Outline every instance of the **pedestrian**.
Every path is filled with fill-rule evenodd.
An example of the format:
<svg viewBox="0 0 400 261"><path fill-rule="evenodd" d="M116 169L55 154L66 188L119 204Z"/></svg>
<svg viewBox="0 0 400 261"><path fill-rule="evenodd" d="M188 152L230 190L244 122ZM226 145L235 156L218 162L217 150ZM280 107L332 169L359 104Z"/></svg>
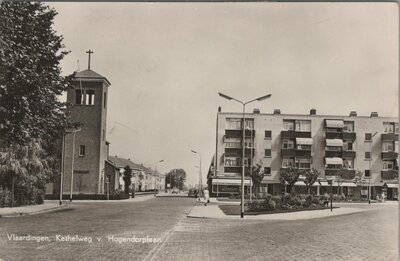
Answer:
<svg viewBox="0 0 400 261"><path fill-rule="evenodd" d="M382 192L382 197L381 195L382 199L382 203L386 202L385 201L385 194L386 193Z"/></svg>
<svg viewBox="0 0 400 261"><path fill-rule="evenodd" d="M204 203L206 207L207 205L207 204L209 201L209 192L206 188L203 193L204 193Z"/></svg>

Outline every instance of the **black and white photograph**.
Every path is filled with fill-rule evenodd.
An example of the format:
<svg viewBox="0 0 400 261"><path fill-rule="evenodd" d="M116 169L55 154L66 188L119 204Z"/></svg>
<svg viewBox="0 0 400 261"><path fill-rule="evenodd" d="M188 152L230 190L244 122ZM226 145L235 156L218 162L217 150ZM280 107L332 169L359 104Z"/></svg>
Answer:
<svg viewBox="0 0 400 261"><path fill-rule="evenodd" d="M0 2L0 261L29 260L136 260L140 261L233 260L356 261L399 260L399 8L396 2L260 2L155 2L5 1Z"/></svg>

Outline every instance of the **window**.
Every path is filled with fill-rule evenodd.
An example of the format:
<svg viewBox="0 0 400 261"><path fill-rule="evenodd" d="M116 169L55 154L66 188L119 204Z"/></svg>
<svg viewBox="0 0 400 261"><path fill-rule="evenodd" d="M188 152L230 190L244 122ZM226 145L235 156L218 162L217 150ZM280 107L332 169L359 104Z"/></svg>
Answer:
<svg viewBox="0 0 400 261"><path fill-rule="evenodd" d="M365 177L370 177L370 170L365 170Z"/></svg>
<svg viewBox="0 0 400 261"><path fill-rule="evenodd" d="M84 104L83 103L83 92L80 90L76 90L75 93L75 104L80 105Z"/></svg>
<svg viewBox="0 0 400 261"><path fill-rule="evenodd" d="M353 149L353 143L349 141L345 142L343 144L343 150L346 151L352 151Z"/></svg>
<svg viewBox="0 0 400 261"><path fill-rule="evenodd" d="M295 130L301 132L310 132L311 130L311 121L307 120L296 120L296 125Z"/></svg>
<svg viewBox="0 0 400 261"><path fill-rule="evenodd" d="M294 167L295 163L294 165L294 159L290 158L283 158L282 161L282 168L285 168Z"/></svg>
<svg viewBox="0 0 400 261"><path fill-rule="evenodd" d="M388 170L392 170L394 169L394 165L393 162L389 161L384 161L382 166L382 170L386 171Z"/></svg>
<svg viewBox="0 0 400 261"><path fill-rule="evenodd" d="M342 147L336 146L327 146L326 149L328 151L341 151L342 149Z"/></svg>
<svg viewBox="0 0 400 261"><path fill-rule="evenodd" d="M107 104L107 94L108 93L104 92L104 106L103 104L104 108L106 108Z"/></svg>
<svg viewBox="0 0 400 261"><path fill-rule="evenodd" d="M254 121L252 120L246 119L245 122L245 129L249 129L253 130L254 128Z"/></svg>
<svg viewBox="0 0 400 261"><path fill-rule="evenodd" d="M231 167L240 167L241 165L240 163L241 159L236 157L225 157L225 161L224 166Z"/></svg>
<svg viewBox="0 0 400 261"><path fill-rule="evenodd" d="M326 169L340 169L343 167L341 165L331 164L327 164L326 167Z"/></svg>
<svg viewBox="0 0 400 261"><path fill-rule="evenodd" d="M271 139L272 133L271 131L265 131L265 138L267 139Z"/></svg>
<svg viewBox="0 0 400 261"><path fill-rule="evenodd" d="M228 118L226 120L226 129L240 130L242 129L241 126L242 119L238 119Z"/></svg>
<svg viewBox="0 0 400 261"><path fill-rule="evenodd" d="M92 90L87 90L86 93L86 105L94 105L95 92Z"/></svg>
<svg viewBox="0 0 400 261"><path fill-rule="evenodd" d="M311 150L311 145L303 145L299 144L301 145L297 145L297 150Z"/></svg>
<svg viewBox="0 0 400 261"><path fill-rule="evenodd" d="M343 131L346 132L354 132L354 122L346 121L344 121Z"/></svg>
<svg viewBox="0 0 400 261"><path fill-rule="evenodd" d="M383 122L384 130L385 133L394 133L395 131L395 123L389 122Z"/></svg>
<svg viewBox="0 0 400 261"><path fill-rule="evenodd" d="M371 160L371 152L365 152L365 160Z"/></svg>
<svg viewBox="0 0 400 261"><path fill-rule="evenodd" d="M383 142L382 145L382 151L385 152L392 152L394 151L394 147L392 142Z"/></svg>
<svg viewBox="0 0 400 261"><path fill-rule="evenodd" d="M271 157L271 149L265 149L265 157Z"/></svg>
<svg viewBox="0 0 400 261"><path fill-rule="evenodd" d="M349 169L353 169L354 167L354 163L353 159L345 159L344 158L343 163L344 168Z"/></svg>
<svg viewBox="0 0 400 261"><path fill-rule="evenodd" d="M245 148L254 148L254 141L252 139L246 138L245 141Z"/></svg>
<svg viewBox="0 0 400 261"><path fill-rule="evenodd" d="M283 122L284 126L284 130L288 131L290 130L294 130L294 121L292 120L284 120Z"/></svg>
<svg viewBox="0 0 400 261"><path fill-rule="evenodd" d="M282 142L282 149L293 149L294 147L294 141L289 139L283 139Z"/></svg>
<svg viewBox="0 0 400 261"><path fill-rule="evenodd" d="M241 139L239 138L226 138L225 141L226 148L241 148Z"/></svg>
<svg viewBox="0 0 400 261"><path fill-rule="evenodd" d="M269 176L271 175L271 168L269 167L264 167L264 175Z"/></svg>
<svg viewBox="0 0 400 261"><path fill-rule="evenodd" d="M296 165L297 165L299 169L309 169L311 166L311 160L309 159L296 159Z"/></svg>
<svg viewBox="0 0 400 261"><path fill-rule="evenodd" d="M370 133L365 133L365 141L372 141L372 134Z"/></svg>
<svg viewBox="0 0 400 261"><path fill-rule="evenodd" d="M79 150L79 156L83 157L84 155L85 157L85 145L80 145Z"/></svg>

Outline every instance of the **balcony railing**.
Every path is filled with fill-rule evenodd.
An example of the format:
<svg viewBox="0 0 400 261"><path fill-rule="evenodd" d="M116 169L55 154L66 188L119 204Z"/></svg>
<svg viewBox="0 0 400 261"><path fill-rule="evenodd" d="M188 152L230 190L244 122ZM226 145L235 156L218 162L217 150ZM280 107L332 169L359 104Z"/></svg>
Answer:
<svg viewBox="0 0 400 261"><path fill-rule="evenodd" d="M224 166L224 172L227 173L240 173L242 168L239 166Z"/></svg>
<svg viewBox="0 0 400 261"><path fill-rule="evenodd" d="M311 132L303 132L291 130L287 130L289 131L281 131L281 138L284 139L289 138L287 139L297 138L295 137L304 138L311 138Z"/></svg>
<svg viewBox="0 0 400 261"><path fill-rule="evenodd" d="M341 150L339 151L326 150L325 153L325 157L337 157L342 158L342 154L343 154Z"/></svg>
<svg viewBox="0 0 400 261"><path fill-rule="evenodd" d="M398 141L399 137L399 134L393 133L384 133L381 135L382 141Z"/></svg>
<svg viewBox="0 0 400 261"><path fill-rule="evenodd" d="M225 148L225 154L230 155L241 155L242 151L242 149L240 148Z"/></svg>
<svg viewBox="0 0 400 261"><path fill-rule="evenodd" d="M383 180L391 180L398 179L398 171L394 170L386 170L384 171L385 170L381 171L381 176Z"/></svg>
<svg viewBox="0 0 400 261"><path fill-rule="evenodd" d="M342 157L345 158L355 158L356 156L356 152L354 151L345 151L341 152L343 153Z"/></svg>
<svg viewBox="0 0 400 261"><path fill-rule="evenodd" d="M381 155L382 160L392 160L397 159L398 155L398 153L393 151L389 152L382 152Z"/></svg>
<svg viewBox="0 0 400 261"><path fill-rule="evenodd" d="M356 138L356 133L352 132L343 132L342 135L342 139L345 140L354 141Z"/></svg>
<svg viewBox="0 0 400 261"><path fill-rule="evenodd" d="M225 136L228 137L242 137L242 130L234 129L225 129ZM245 137L255 137L255 130L245 130Z"/></svg>
<svg viewBox="0 0 400 261"><path fill-rule="evenodd" d="M248 156L252 155L254 158L255 153L255 149L253 148L247 148L246 146L245 151L245 155Z"/></svg>
<svg viewBox="0 0 400 261"><path fill-rule="evenodd" d="M355 176L355 170L341 169L325 169L325 176L337 176L341 178L342 179L346 180L350 180L354 178Z"/></svg>
<svg viewBox="0 0 400 261"><path fill-rule="evenodd" d="M325 135L326 139L342 139L343 135L342 136L342 132L326 132Z"/></svg>
<svg viewBox="0 0 400 261"><path fill-rule="evenodd" d="M296 156L296 152L295 149L281 149L281 156L284 157L294 157Z"/></svg>
<svg viewBox="0 0 400 261"><path fill-rule="evenodd" d="M301 150L297 149L296 151L295 149L295 156L300 157L311 157L311 150Z"/></svg>

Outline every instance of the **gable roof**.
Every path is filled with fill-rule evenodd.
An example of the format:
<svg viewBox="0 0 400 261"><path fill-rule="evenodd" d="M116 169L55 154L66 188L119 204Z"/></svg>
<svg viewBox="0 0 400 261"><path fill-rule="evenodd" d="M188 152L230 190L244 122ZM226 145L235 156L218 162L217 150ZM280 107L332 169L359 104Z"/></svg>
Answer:
<svg viewBox="0 0 400 261"><path fill-rule="evenodd" d="M119 168L125 168L128 164L130 168L134 170L143 170L142 166L133 162L129 159L126 159L118 157L112 156L108 156L108 161L109 161Z"/></svg>

